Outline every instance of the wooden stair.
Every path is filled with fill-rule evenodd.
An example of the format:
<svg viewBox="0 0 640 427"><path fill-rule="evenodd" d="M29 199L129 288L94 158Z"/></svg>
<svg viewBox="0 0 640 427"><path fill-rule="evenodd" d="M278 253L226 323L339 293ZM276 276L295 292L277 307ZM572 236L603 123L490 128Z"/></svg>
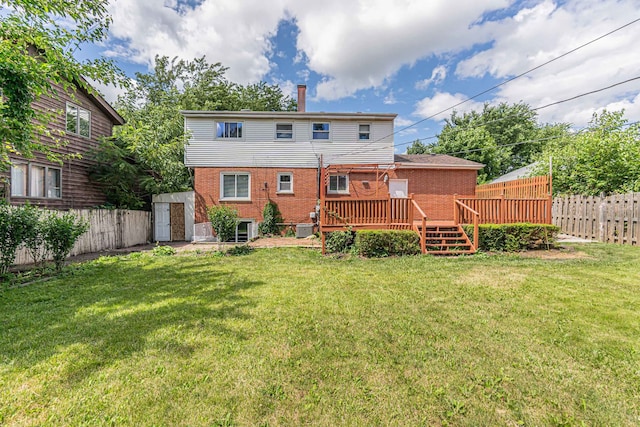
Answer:
<svg viewBox="0 0 640 427"><path fill-rule="evenodd" d="M474 247L461 225L455 224L426 224L426 253L436 255L453 255L472 254L476 252ZM420 231L420 226L418 231Z"/></svg>

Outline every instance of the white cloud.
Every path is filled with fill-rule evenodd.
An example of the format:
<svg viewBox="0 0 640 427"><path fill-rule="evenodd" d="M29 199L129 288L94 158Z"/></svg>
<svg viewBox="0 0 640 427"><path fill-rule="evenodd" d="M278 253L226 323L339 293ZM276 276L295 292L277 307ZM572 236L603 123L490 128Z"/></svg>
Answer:
<svg viewBox="0 0 640 427"><path fill-rule="evenodd" d="M388 94L384 97L383 102L386 105L393 105L397 103L398 102L396 98L395 97L393 90L390 90Z"/></svg>
<svg viewBox="0 0 640 427"><path fill-rule="evenodd" d="M277 24L284 15L284 1L274 0L267 2L260 0L205 0L192 7L184 5L176 8L167 7L165 0L112 0L110 8L113 18L111 29L112 36L127 41L126 56L133 62L151 65L156 55L178 56L185 59L191 59L205 55L210 63L221 62L230 69L227 74L231 80L244 83L259 81L271 68L268 58L272 49L268 39L277 29ZM111 53L120 56L125 52L121 51ZM176 6L176 1L169 4Z"/></svg>
<svg viewBox="0 0 640 427"><path fill-rule="evenodd" d="M468 98L465 94L457 93L453 94L445 92L438 92L432 97L425 97L417 103L414 115L423 118L432 118L433 120L440 121L451 116L451 114L454 110L460 113L483 109L483 103L474 101L470 101L464 102ZM449 108L462 102L464 103L452 109Z"/></svg>
<svg viewBox="0 0 640 427"><path fill-rule="evenodd" d="M416 82L415 87L416 89L421 90L427 89L431 84L438 85L443 82L446 77L447 73L447 67L442 65L435 67L432 71L431 78L422 80Z"/></svg>
<svg viewBox="0 0 640 427"><path fill-rule="evenodd" d="M98 82L91 79L88 79L89 82L94 89L98 91L109 104L113 105L117 100L118 96L125 94L126 90L123 88L118 87L114 85L106 85ZM135 84L134 80L130 79L129 84Z"/></svg>
<svg viewBox="0 0 640 427"><path fill-rule="evenodd" d="M461 78L477 78L488 74L499 79L506 79L539 65L610 31L628 22L637 15L637 0L623 0L605 2L598 0L571 0L561 4L546 0L530 8L523 9L514 17L486 24L496 40L491 47L457 64L456 75ZM501 87L496 93L497 100L512 102L524 101L535 108L597 89L640 75L640 62L635 54L640 33L640 24L635 24L600 40L565 57ZM605 106L627 106L628 116L640 119L637 96L634 101L620 101L621 97L633 96L640 88L640 83L636 82L538 111L542 122L564 121L583 127L589 120L593 112Z"/></svg>

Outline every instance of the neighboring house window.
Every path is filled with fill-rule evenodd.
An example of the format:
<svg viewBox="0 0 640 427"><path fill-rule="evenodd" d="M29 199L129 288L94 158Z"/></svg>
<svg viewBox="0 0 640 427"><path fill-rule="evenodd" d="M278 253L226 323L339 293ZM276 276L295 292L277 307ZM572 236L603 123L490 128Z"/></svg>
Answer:
<svg viewBox="0 0 640 427"><path fill-rule="evenodd" d="M28 164L17 164L11 166L11 196L27 197L27 180Z"/></svg>
<svg viewBox="0 0 640 427"><path fill-rule="evenodd" d="M49 198L61 198L61 169L57 168L37 165L18 164L11 167L11 195L18 197Z"/></svg>
<svg viewBox="0 0 640 427"><path fill-rule="evenodd" d="M277 193L293 193L293 173L278 173L278 182Z"/></svg>
<svg viewBox="0 0 640 427"><path fill-rule="evenodd" d="M293 124L289 123L277 123L276 126L276 139L293 139Z"/></svg>
<svg viewBox="0 0 640 427"><path fill-rule="evenodd" d="M329 178L329 184L328 193L349 193L349 182L348 175L331 175Z"/></svg>
<svg viewBox="0 0 640 427"><path fill-rule="evenodd" d="M250 200L250 175L247 173L221 173L221 200Z"/></svg>
<svg viewBox="0 0 640 427"><path fill-rule="evenodd" d="M232 138L239 139L243 137L243 122L217 122L217 129L216 138Z"/></svg>
<svg viewBox="0 0 640 427"><path fill-rule="evenodd" d="M317 140L329 140L330 128L330 123L312 123L312 139Z"/></svg>
<svg viewBox="0 0 640 427"><path fill-rule="evenodd" d="M368 124L360 124L359 127L358 139L361 140L370 140L370 125Z"/></svg>
<svg viewBox="0 0 640 427"><path fill-rule="evenodd" d="M66 128L67 132L77 134L86 137L90 137L90 111L71 104L67 104L66 111Z"/></svg>

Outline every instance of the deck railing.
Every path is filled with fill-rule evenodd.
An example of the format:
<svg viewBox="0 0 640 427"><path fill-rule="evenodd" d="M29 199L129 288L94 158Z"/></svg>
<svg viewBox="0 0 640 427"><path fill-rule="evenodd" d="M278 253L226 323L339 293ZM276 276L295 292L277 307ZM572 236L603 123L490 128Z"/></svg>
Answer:
<svg viewBox="0 0 640 427"><path fill-rule="evenodd" d="M502 197L489 199L479 198L459 198L455 200L463 203L479 214L479 222L483 224L501 224L527 222L541 224L552 224L551 210L552 202L551 197L532 199L509 199ZM460 223L465 224L470 224L473 219L468 211L460 212Z"/></svg>
<svg viewBox="0 0 640 427"><path fill-rule="evenodd" d="M479 245L478 237L479 235L479 220L480 216L479 212L473 209L460 199L456 199L454 205L454 220L455 224L472 224L474 229L473 236L472 249L475 253ZM468 199L471 200L476 200L474 199Z"/></svg>

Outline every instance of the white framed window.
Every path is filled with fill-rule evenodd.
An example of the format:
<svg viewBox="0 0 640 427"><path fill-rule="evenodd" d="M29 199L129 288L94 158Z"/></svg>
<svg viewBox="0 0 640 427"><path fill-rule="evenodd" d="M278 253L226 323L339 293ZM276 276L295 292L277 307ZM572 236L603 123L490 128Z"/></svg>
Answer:
<svg viewBox="0 0 640 427"><path fill-rule="evenodd" d="M91 134L91 115L90 111L75 105L68 103L66 105L66 130L67 132L83 136L89 138Z"/></svg>
<svg viewBox="0 0 640 427"><path fill-rule="evenodd" d="M220 189L221 200L250 200L250 173L223 173L221 175L221 191Z"/></svg>
<svg viewBox="0 0 640 427"><path fill-rule="evenodd" d="M243 122L216 122L216 137L222 139L243 139Z"/></svg>
<svg viewBox="0 0 640 427"><path fill-rule="evenodd" d="M322 123L312 123L312 140L330 140L330 123L324 122Z"/></svg>
<svg viewBox="0 0 640 427"><path fill-rule="evenodd" d="M371 125L369 124L359 124L358 133L358 140L363 141L370 140L371 138Z"/></svg>
<svg viewBox="0 0 640 427"><path fill-rule="evenodd" d="M293 138L293 124L291 123L276 123L276 129L275 133L276 139L280 140L283 139L288 140L292 140Z"/></svg>
<svg viewBox="0 0 640 427"><path fill-rule="evenodd" d="M62 174L60 168L38 165L24 163L12 165L11 170L11 196L18 197L47 198L62 198Z"/></svg>
<svg viewBox="0 0 640 427"><path fill-rule="evenodd" d="M337 194L349 194L349 180L348 175L330 175L329 180L328 193Z"/></svg>
<svg viewBox="0 0 640 427"><path fill-rule="evenodd" d="M278 173L277 178L278 178L277 191L279 193L293 193L293 173Z"/></svg>

